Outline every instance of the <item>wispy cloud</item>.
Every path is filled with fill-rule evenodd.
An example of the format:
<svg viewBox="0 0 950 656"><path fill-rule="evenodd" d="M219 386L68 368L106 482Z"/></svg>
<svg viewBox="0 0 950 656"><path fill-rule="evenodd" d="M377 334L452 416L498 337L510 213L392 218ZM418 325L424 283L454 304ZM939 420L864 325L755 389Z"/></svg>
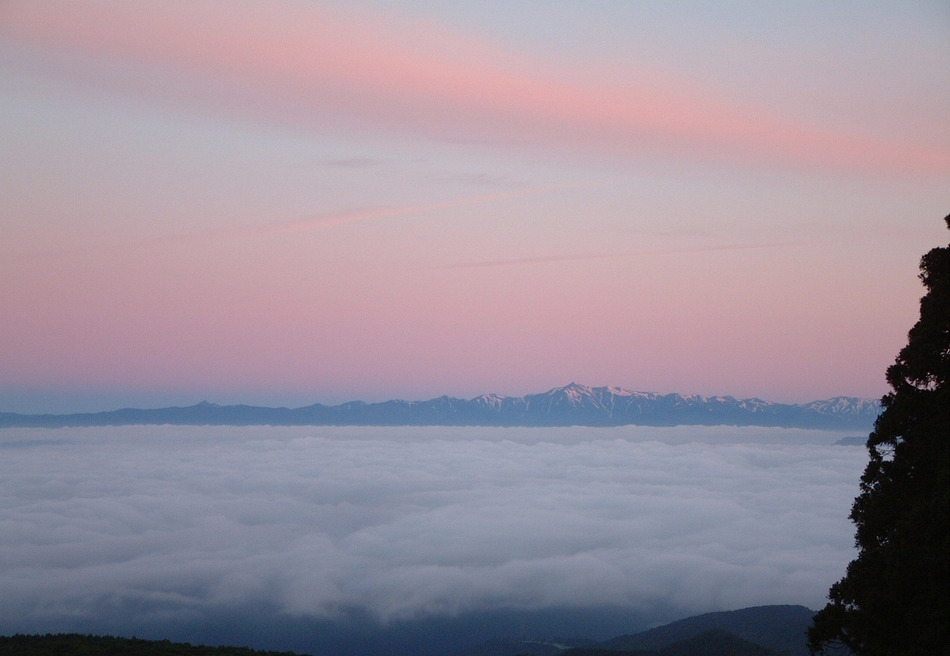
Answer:
<svg viewBox="0 0 950 656"><path fill-rule="evenodd" d="M567 255L559 255L520 258L479 262L473 262L453 264L437 267L441 270L519 266L539 264L552 264L595 260L612 259L628 257L628 254L620 253L611 253L609 254Z"/></svg>
<svg viewBox="0 0 950 656"><path fill-rule="evenodd" d="M431 203L387 207L358 209L318 216L300 221L292 222L256 225L234 230L235 234L241 233L266 234L281 234L306 231L350 223L375 220L490 203L544 193L553 192L596 184L588 182L529 187L511 191L457 198Z"/></svg>
<svg viewBox="0 0 950 656"><path fill-rule="evenodd" d="M816 243L816 240L798 240L794 241L773 242L755 243L736 243L687 248L668 251L664 251L664 253L676 254L683 253L712 252L729 252L753 250L795 248Z"/></svg>
<svg viewBox="0 0 950 656"><path fill-rule="evenodd" d="M343 158L328 160L324 163L328 166L336 168L358 169L365 168L369 168L381 165L384 161L377 158L361 157L351 157L349 158Z"/></svg>
<svg viewBox="0 0 950 656"><path fill-rule="evenodd" d="M639 257L646 255L677 255L693 253L714 252L726 252L799 247L814 242L802 241L788 242L729 244L673 249L585 254L571 255L554 255L450 264L438 267L440 270L521 266L541 264L555 264L569 262L579 262L595 260L616 259Z"/></svg>
<svg viewBox="0 0 950 656"><path fill-rule="evenodd" d="M0 7L0 38L47 51L43 67L80 80L75 67L56 67L65 52L122 62L121 72L100 66L86 82L111 84L164 99L239 107L262 120L290 120L306 125L333 120L455 140L461 139L535 148L581 149L624 158L651 156L698 158L707 161L859 172L947 173L950 169L950 152L936 144L887 143L873 138L807 128L777 116L734 105L709 90L698 91L682 79L636 68L614 69L601 79L585 79L551 62L529 61L479 39L430 23L354 9L343 11L321 4L259 2L233 3L224 0L102 3L89 0L9 0Z"/></svg>

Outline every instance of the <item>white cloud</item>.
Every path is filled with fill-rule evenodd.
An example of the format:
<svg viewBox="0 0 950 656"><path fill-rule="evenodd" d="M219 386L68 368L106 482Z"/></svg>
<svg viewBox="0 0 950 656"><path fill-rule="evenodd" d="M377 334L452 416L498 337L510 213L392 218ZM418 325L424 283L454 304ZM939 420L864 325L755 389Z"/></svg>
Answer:
<svg viewBox="0 0 950 656"><path fill-rule="evenodd" d="M865 461L864 449L832 446L840 434L795 430L715 427L586 429L165 427L5 430L0 436L0 632L43 630L44 623L95 628L117 622L190 621L229 608L266 608L293 616L331 619L347 609L363 609L382 622L493 609L618 606L645 611L661 607L689 613L773 603L821 606L829 584L841 576L852 555L852 529L846 517Z"/></svg>

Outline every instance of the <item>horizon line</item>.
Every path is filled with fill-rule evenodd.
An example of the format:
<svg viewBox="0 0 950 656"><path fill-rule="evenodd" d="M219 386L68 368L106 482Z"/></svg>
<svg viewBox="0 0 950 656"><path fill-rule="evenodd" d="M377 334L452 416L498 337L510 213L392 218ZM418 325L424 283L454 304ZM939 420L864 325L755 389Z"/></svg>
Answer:
<svg viewBox="0 0 950 656"><path fill-rule="evenodd" d="M356 398L336 403L316 401L302 405L259 405L246 402L218 403L205 399L185 405L141 406L123 406L110 409L63 412L23 412L0 410L0 415L17 415L25 417L65 417L70 416L103 414L128 410L142 410L146 411L176 409L185 409L207 406L219 408L244 407L262 409L285 410L298 410L318 406L337 408L351 404L379 405L391 402L413 404L426 403L444 398L468 402L487 397L496 397L502 399L524 399L531 396L540 396L565 390L574 387L586 388L592 390L603 389L622 392L631 395L646 395L657 398L675 396L687 399L700 398L705 400L720 399L729 399L737 401L758 401L771 405L804 406L818 402L845 399L881 404L881 397L872 398L842 394L800 402L780 401L769 400L756 396L738 396L731 394L708 394L636 390L614 385L589 385L573 382L566 385L552 387L540 392L531 392L521 395L502 394L495 392L485 392L472 397L462 397L443 394L427 398L418 398L414 399L394 397L376 401L368 401Z"/></svg>

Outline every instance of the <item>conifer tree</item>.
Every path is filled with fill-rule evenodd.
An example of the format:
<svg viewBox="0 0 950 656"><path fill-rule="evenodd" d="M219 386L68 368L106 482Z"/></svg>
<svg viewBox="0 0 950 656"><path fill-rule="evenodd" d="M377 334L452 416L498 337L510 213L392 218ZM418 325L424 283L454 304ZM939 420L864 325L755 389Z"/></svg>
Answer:
<svg viewBox="0 0 950 656"><path fill-rule="evenodd" d="M939 654L950 654L950 479L950 388L950 245L933 249L922 258L920 278L927 290L920 302L920 319L908 333L908 342L887 371L887 380L892 389L882 400L883 409L867 442L870 459L860 483L860 492L854 502L850 516L856 527L857 558L848 565L846 576L829 589L829 603L816 616L808 635L811 653L832 653L845 647L859 656ZM950 215L945 219L950 229Z"/></svg>

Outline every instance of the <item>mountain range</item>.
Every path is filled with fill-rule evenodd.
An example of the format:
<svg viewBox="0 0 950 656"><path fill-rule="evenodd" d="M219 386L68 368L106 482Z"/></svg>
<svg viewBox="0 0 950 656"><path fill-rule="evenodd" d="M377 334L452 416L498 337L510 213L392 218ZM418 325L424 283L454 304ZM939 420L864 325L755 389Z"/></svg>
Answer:
<svg viewBox="0 0 950 656"><path fill-rule="evenodd" d="M217 404L202 402L192 406L145 409L128 408L102 412L63 414L27 414L0 412L0 427L49 427L151 424L202 425L253 425L500 426L620 426L729 425L821 429L869 430L881 409L877 401L848 397L839 397L802 404L774 403L755 398L739 400L731 396L708 396L635 392L616 387L593 387L572 383L541 393L517 397L487 394L468 400L444 396L425 401L394 400L372 403L357 401L336 405L315 404L296 408Z"/></svg>

